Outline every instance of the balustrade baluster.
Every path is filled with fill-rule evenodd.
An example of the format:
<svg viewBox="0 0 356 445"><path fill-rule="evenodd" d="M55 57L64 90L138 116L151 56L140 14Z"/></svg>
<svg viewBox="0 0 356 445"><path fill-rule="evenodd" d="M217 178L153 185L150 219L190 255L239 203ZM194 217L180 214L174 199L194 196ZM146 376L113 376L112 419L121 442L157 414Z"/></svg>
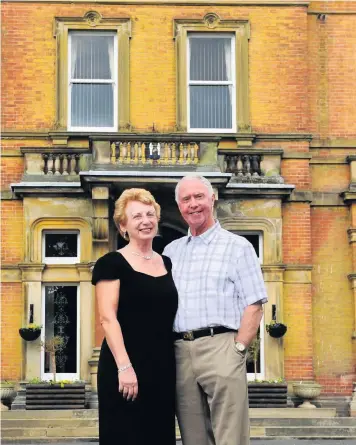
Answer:
<svg viewBox="0 0 356 445"><path fill-rule="evenodd" d="M74 175L76 174L75 169L75 155L73 154L69 154L67 155L68 161L68 165L69 175L73 176Z"/></svg>
<svg viewBox="0 0 356 445"><path fill-rule="evenodd" d="M62 165L62 175L67 176L68 174L68 161L66 153L61 155Z"/></svg>
<svg viewBox="0 0 356 445"><path fill-rule="evenodd" d="M184 162L184 147L182 143L180 143L179 148L179 164L183 164Z"/></svg>
<svg viewBox="0 0 356 445"><path fill-rule="evenodd" d="M125 148L123 143L121 142L120 141L119 148L119 163L122 164L123 164L124 160L125 152Z"/></svg>
<svg viewBox="0 0 356 445"><path fill-rule="evenodd" d="M48 175L53 175L54 165L54 156L52 153L48 155L47 172Z"/></svg>
<svg viewBox="0 0 356 445"><path fill-rule="evenodd" d="M198 154L199 146L195 143L193 147L194 156L193 161L194 164L197 164L198 162Z"/></svg>
<svg viewBox="0 0 356 445"><path fill-rule="evenodd" d="M173 143L171 145L171 151L172 165L175 165L177 161L176 152L176 145L177 144Z"/></svg>
<svg viewBox="0 0 356 445"><path fill-rule="evenodd" d="M261 160L261 156L257 155L252 155L251 158L251 162L252 176L257 177L258 177L261 175L260 164Z"/></svg>
<svg viewBox="0 0 356 445"><path fill-rule="evenodd" d="M132 156L131 149L131 144L132 143L128 142L126 148L126 163L131 163Z"/></svg>
<svg viewBox="0 0 356 445"><path fill-rule="evenodd" d="M186 154L186 164L190 164L191 162L191 147L190 143L187 143L186 146L186 150L185 148Z"/></svg>
<svg viewBox="0 0 356 445"><path fill-rule="evenodd" d="M145 164L146 162L146 147L145 143L142 143L141 146L141 160L142 164Z"/></svg>
<svg viewBox="0 0 356 445"><path fill-rule="evenodd" d="M114 164L116 163L116 145L117 144L113 143L111 145L111 163Z"/></svg>
<svg viewBox="0 0 356 445"><path fill-rule="evenodd" d="M236 156L231 155L227 155L226 158L226 172L229 173L236 173Z"/></svg>
<svg viewBox="0 0 356 445"><path fill-rule="evenodd" d="M163 156L162 163L166 165L169 163L169 148L167 143L164 143Z"/></svg>
<svg viewBox="0 0 356 445"><path fill-rule="evenodd" d="M243 167L242 156L240 155L238 156L237 157L237 161L236 165L237 171L237 176L242 177L243 175Z"/></svg>
<svg viewBox="0 0 356 445"><path fill-rule="evenodd" d="M139 150L138 143L135 143L134 146L134 161L133 159L134 164L138 164L139 160Z"/></svg>
<svg viewBox="0 0 356 445"><path fill-rule="evenodd" d="M78 175L80 171L79 160L80 160L80 156L81 155L77 154L75 156L74 154L75 162L75 170L74 168L75 174L77 174Z"/></svg>
<svg viewBox="0 0 356 445"><path fill-rule="evenodd" d="M46 175L47 175L48 167L48 156L47 154L43 154L42 157L42 161L41 168L43 173L41 174Z"/></svg>
<svg viewBox="0 0 356 445"><path fill-rule="evenodd" d="M245 155L243 156L244 170L245 176L251 176L251 168L250 157L249 155Z"/></svg>

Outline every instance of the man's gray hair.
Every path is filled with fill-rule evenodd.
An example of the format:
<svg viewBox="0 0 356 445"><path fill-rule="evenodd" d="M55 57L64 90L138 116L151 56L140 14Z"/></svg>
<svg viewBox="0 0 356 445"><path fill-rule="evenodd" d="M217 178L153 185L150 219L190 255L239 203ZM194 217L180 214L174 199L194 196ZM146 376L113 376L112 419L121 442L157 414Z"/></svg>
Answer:
<svg viewBox="0 0 356 445"><path fill-rule="evenodd" d="M212 186L209 180L202 176L198 174L192 174L183 177L179 180L176 186L175 191L175 200L178 204L179 192L179 190L181 183L187 181L198 180L200 181L207 187L210 198L214 193Z"/></svg>

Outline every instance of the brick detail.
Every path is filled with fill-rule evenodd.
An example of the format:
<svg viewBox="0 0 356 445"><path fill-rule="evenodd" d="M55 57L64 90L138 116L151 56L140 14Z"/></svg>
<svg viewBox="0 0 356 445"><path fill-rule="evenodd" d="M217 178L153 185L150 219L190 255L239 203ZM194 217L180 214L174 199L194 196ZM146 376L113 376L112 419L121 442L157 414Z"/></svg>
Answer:
<svg viewBox="0 0 356 445"><path fill-rule="evenodd" d="M22 290L22 283L2 283L2 295L1 299L2 303L1 308L2 312L1 323L1 354L2 372L1 379L17 380L22 378L23 369L22 368L22 341L18 331L22 324L23 310L24 304Z"/></svg>
<svg viewBox="0 0 356 445"><path fill-rule="evenodd" d="M310 214L310 208L308 203L289 203L283 205L283 257L285 263L298 264L311 264L311 259Z"/></svg>
<svg viewBox="0 0 356 445"><path fill-rule="evenodd" d="M23 205L22 201L17 201L3 201L1 205L2 213L1 236L2 241L1 250L1 259L2 263L15 264L23 260L24 250L24 240L23 233L24 229L23 224Z"/></svg>

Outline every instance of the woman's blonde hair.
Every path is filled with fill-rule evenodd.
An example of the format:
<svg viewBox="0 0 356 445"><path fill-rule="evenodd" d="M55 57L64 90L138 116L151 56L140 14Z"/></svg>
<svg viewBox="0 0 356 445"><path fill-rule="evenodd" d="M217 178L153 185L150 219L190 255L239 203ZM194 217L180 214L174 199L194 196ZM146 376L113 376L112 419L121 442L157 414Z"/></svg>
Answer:
<svg viewBox="0 0 356 445"><path fill-rule="evenodd" d="M161 209L159 204L156 201L152 194L148 190L137 188L132 188L124 191L119 198L116 200L114 214L113 218L116 226L124 239L128 240L128 237L123 234L120 228L120 224L126 224L127 218L125 211L128 203L132 201L137 201L147 205L151 205L154 207L158 221L160 220Z"/></svg>

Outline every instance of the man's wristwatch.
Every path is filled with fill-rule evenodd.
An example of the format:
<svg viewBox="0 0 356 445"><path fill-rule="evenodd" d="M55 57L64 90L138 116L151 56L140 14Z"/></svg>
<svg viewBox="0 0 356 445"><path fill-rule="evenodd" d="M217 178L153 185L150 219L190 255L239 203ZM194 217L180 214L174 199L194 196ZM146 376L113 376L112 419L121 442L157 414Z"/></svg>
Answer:
<svg viewBox="0 0 356 445"><path fill-rule="evenodd" d="M245 353L247 349L245 345L242 343L238 341L235 341L235 347L237 351L241 353Z"/></svg>

